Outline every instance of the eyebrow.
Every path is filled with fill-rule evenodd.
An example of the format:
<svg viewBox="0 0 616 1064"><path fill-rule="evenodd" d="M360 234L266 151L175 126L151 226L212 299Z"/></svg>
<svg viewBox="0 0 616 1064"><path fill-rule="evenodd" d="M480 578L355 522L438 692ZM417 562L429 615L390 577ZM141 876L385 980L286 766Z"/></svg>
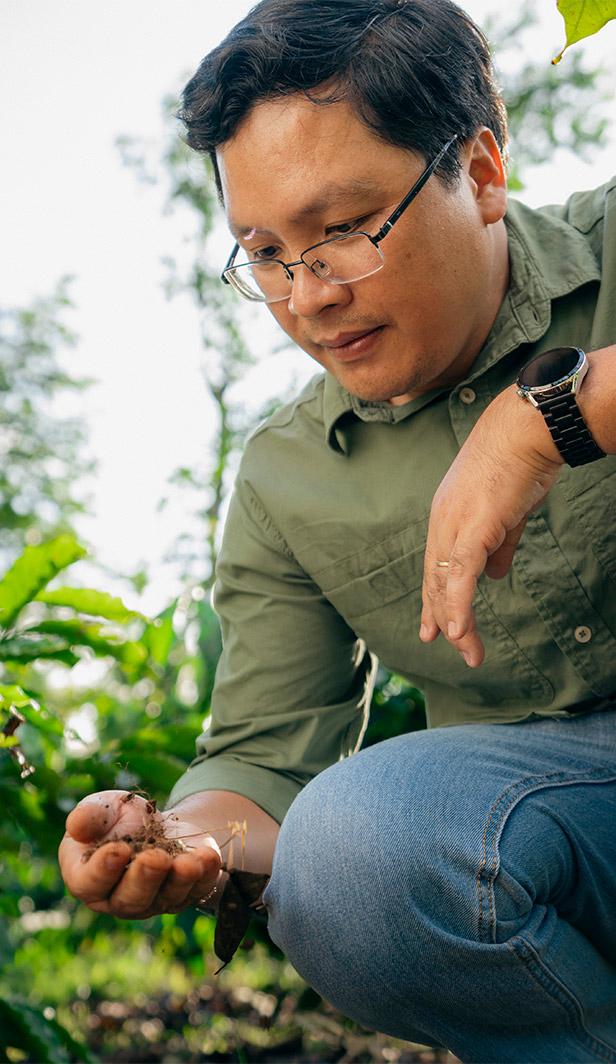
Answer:
<svg viewBox="0 0 616 1064"><path fill-rule="evenodd" d="M320 188L318 196L304 204L290 216L289 221L291 225L297 225L316 215L322 214L327 210L341 203L360 198L379 190L379 186L374 181L367 179L355 178L344 184L333 182L327 182ZM273 236L277 235L271 230L250 225L244 226L229 220L229 227L234 236L239 239L258 234Z"/></svg>

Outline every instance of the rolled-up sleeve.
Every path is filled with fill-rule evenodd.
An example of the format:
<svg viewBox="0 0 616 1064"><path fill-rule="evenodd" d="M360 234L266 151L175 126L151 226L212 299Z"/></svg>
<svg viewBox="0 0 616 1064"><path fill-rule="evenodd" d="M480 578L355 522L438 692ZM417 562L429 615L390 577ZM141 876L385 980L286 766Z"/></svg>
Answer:
<svg viewBox="0 0 616 1064"><path fill-rule="evenodd" d="M247 796L279 822L302 787L327 766L357 750L367 721L376 662L299 564L250 485L239 475L229 511L216 573L213 603L222 623L223 649L216 675L209 725L197 741L197 756L171 792L169 806L200 790L227 790Z"/></svg>

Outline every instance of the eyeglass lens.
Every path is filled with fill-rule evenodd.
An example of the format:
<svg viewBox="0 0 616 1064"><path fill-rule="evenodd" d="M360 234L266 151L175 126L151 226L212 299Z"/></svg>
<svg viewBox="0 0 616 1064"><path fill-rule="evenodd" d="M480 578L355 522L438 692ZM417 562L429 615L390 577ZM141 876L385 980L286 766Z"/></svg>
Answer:
<svg viewBox="0 0 616 1064"><path fill-rule="evenodd" d="M351 283L378 271L383 265L383 255L365 234L356 233L334 238L302 253L302 261L317 277L331 284ZM250 298L271 302L289 298L292 281L285 267L279 262L252 263L237 266L229 271L241 292Z"/></svg>

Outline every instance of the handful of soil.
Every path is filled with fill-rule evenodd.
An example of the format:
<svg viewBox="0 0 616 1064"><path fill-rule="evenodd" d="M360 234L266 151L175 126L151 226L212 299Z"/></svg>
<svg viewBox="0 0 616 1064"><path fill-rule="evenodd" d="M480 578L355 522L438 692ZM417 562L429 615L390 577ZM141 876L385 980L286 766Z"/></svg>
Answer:
<svg viewBox="0 0 616 1064"><path fill-rule="evenodd" d="M229 869L224 862L221 869L226 872L228 877L219 904L214 943L215 954L223 963L217 974L227 965L237 951L249 925L252 914L263 908L260 899L270 875L248 872L234 868ZM131 834L119 835L92 845L83 854L82 861L86 863L98 848L110 841L121 841L131 845L132 853L129 862L139 853L150 848L160 848L172 857L192 850L191 846L186 844L181 837L169 837L166 832L166 822L157 810L156 801L147 799L143 827ZM224 846L240 833L243 851L246 825L230 824L231 834ZM125 803L134 799L136 792L130 792L121 799Z"/></svg>

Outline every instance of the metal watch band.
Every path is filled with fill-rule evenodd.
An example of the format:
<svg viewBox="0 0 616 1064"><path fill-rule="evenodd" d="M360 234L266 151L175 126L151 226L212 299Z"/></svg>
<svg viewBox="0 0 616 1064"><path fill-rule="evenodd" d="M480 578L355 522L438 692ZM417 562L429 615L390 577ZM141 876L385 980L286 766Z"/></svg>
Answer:
<svg viewBox="0 0 616 1064"><path fill-rule="evenodd" d="M574 394L570 392L543 398L536 397L539 408L544 417L552 437L566 463L573 467L591 462L605 456L605 452L595 442L583 418Z"/></svg>

